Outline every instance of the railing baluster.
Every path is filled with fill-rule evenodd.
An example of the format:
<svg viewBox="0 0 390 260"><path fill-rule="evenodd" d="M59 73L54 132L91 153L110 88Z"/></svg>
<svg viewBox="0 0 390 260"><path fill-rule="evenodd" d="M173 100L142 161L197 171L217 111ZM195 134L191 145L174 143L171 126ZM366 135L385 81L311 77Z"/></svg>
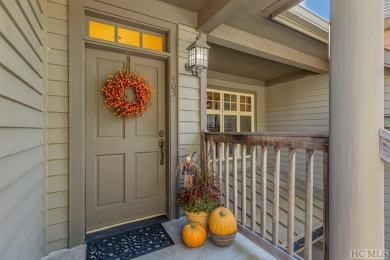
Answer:
<svg viewBox="0 0 390 260"><path fill-rule="evenodd" d="M211 139L211 143L212 157L212 168L211 166L212 171L212 175L215 176L216 174L216 149L215 144L213 140L214 139Z"/></svg>
<svg viewBox="0 0 390 260"><path fill-rule="evenodd" d="M287 236L287 253L291 255L292 254L294 253L294 243L295 237L294 232L295 210L295 174L296 154L296 150L291 148L289 149L288 160L288 210L287 208L288 213Z"/></svg>
<svg viewBox="0 0 390 260"><path fill-rule="evenodd" d="M256 203L256 154L257 146L253 145L251 147L251 194L251 227L252 231L255 231L256 229Z"/></svg>
<svg viewBox="0 0 390 260"><path fill-rule="evenodd" d="M226 204L226 208L229 208L230 203L229 202L229 180L230 176L229 169L229 145L230 144L226 143L225 148L225 174L226 178L225 183L225 188Z"/></svg>
<svg viewBox="0 0 390 260"><path fill-rule="evenodd" d="M237 155L237 146L236 142L233 146L233 193L234 191L233 198L233 211L236 218L237 220L238 214L238 183L237 176L238 178Z"/></svg>
<svg viewBox="0 0 390 260"><path fill-rule="evenodd" d="M324 237L323 242L324 260L328 260L329 258L329 151L323 151L323 231Z"/></svg>
<svg viewBox="0 0 390 260"><path fill-rule="evenodd" d="M218 170L219 180L222 181L223 164L224 152L224 143L222 142L220 142L218 146L219 150L218 155L219 155L218 162Z"/></svg>
<svg viewBox="0 0 390 260"><path fill-rule="evenodd" d="M274 147L274 181L273 202L273 237L272 235L273 240L273 244L276 245L278 244L279 226L279 192L280 172L280 147Z"/></svg>
<svg viewBox="0 0 390 260"><path fill-rule="evenodd" d="M241 182L242 186L241 191L242 200L241 205L241 209L242 213L241 218L241 224L244 226L246 226L246 146L247 145L243 144L241 146L242 151L241 156L241 167L242 171L241 178Z"/></svg>
<svg viewBox="0 0 390 260"><path fill-rule="evenodd" d="M266 239L266 231L267 233L266 226L266 222L267 210L266 212L267 204L267 200L266 196L267 192L267 148L266 146L262 146L262 172L261 170L262 177L261 175L262 180L261 185L261 197L262 201L261 206L261 236Z"/></svg>
<svg viewBox="0 0 390 260"><path fill-rule="evenodd" d="M211 162L210 149L211 151L211 143L212 141L210 139L213 139L211 138L209 139L208 140L207 138L206 146L207 152L206 157L206 161L207 169L210 170L211 170L210 164Z"/></svg>
<svg viewBox="0 0 390 260"><path fill-rule="evenodd" d="M205 134L207 134L207 132L202 132L202 137L201 148L203 152L201 158L202 167L206 167L208 166L207 161L207 154L208 156L207 147L207 141L209 137Z"/></svg>
<svg viewBox="0 0 390 260"><path fill-rule="evenodd" d="M306 188L305 219L305 231L304 254L304 259L308 260L312 260L312 231L313 199L313 169L314 155L314 151L307 149L306 152Z"/></svg>

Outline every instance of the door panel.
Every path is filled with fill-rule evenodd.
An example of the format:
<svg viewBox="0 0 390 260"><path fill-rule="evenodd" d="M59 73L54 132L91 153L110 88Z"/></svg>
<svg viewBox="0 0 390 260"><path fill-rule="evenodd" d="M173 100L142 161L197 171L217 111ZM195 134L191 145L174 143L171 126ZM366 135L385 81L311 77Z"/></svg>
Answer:
<svg viewBox="0 0 390 260"><path fill-rule="evenodd" d="M165 131L165 63L161 61L132 56L128 59L126 55L103 51L87 49L86 54L86 168L86 228L89 230L146 217L166 213L166 173L165 164L160 164L162 154L159 145L159 130ZM115 117L113 109L105 106L104 97L101 91L109 75L115 75L120 68L124 69L130 59L130 69L145 77L155 91L152 97L152 105L143 117L127 119ZM126 92L129 100L135 99L134 91L129 88Z"/></svg>
<svg viewBox="0 0 390 260"><path fill-rule="evenodd" d="M116 155L110 155L96 156L97 160L97 189L98 198L97 207L112 205L116 204L116 205L125 203L124 183L125 177L125 158L124 154L120 154Z"/></svg>
<svg viewBox="0 0 390 260"><path fill-rule="evenodd" d="M158 152L151 152L147 153L136 153L135 157L136 159L136 189L135 200L141 200L146 198L155 197L159 195L158 174L158 169L159 165L158 158ZM151 182L150 179L157 180Z"/></svg>

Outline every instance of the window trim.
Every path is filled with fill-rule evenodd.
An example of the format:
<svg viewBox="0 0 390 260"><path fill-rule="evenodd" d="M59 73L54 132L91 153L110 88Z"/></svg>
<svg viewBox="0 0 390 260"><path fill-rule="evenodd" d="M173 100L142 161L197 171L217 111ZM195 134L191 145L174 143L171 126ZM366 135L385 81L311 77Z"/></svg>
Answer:
<svg viewBox="0 0 390 260"><path fill-rule="evenodd" d="M136 48L140 50L146 50L155 52L160 53L169 53L167 40L168 38L168 33L156 32L156 31L139 28L135 26L130 26L125 24L114 22L109 21L96 17L87 15L85 18L85 37L90 40L101 42L106 42L120 46L124 46L132 48ZM112 26L114 26L114 41L105 41L107 40L91 37L90 36L90 21L92 21ZM136 46L123 43L119 43L118 38L118 28L120 28L135 31L140 33L140 46ZM162 37L162 49L161 51L153 49L145 48L143 46L143 34L148 34L153 36Z"/></svg>
<svg viewBox="0 0 390 260"><path fill-rule="evenodd" d="M237 124L236 126L237 132L241 132L241 125L240 116L251 116L251 132L255 132L255 105L254 107L255 94L251 94L238 91L233 91L229 90L229 91L215 89L213 88L207 88L207 92L221 93L220 94L220 110L212 109L207 109L207 115L211 114L216 115L220 115L220 132L225 132L224 129L224 115L236 115L237 117ZM225 112L224 107L224 100L223 102L225 92L227 94L232 94L237 95L237 111L226 110ZM240 97L243 96L247 96L251 97L251 107L252 111L250 112L244 111L240 111ZM207 103L207 99L206 97L206 101Z"/></svg>
<svg viewBox="0 0 390 260"><path fill-rule="evenodd" d="M251 132L255 132L255 113L256 115L255 99L256 95L254 94L237 91L229 90L223 90L211 88L207 88L206 94L207 96L207 92L212 92L220 94L220 110L214 109L207 109L206 118L208 114L209 115L220 115L220 132L223 133L225 132L224 121L224 115L235 115L237 119L237 132L241 132L241 123L240 116L251 116ZM237 95L237 111L227 110L225 113L224 106L224 93ZM251 112L244 111L240 111L240 96L251 97ZM237 158L241 160L241 145L239 144L237 148ZM229 154L229 160L233 160L233 154ZM248 154L245 158L249 158ZM226 158L222 158L223 162ZM208 100L206 96L206 103ZM207 108L207 104L206 107Z"/></svg>

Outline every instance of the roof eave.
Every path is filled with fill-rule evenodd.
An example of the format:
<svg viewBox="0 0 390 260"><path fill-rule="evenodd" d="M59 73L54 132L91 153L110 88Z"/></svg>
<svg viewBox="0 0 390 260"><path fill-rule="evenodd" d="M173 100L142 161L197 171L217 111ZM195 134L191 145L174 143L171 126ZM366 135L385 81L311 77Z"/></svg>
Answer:
<svg viewBox="0 0 390 260"><path fill-rule="evenodd" d="M327 44L329 43L329 22L328 22L322 18L303 7L299 5L297 5L274 18L277 21L284 24L289 27Z"/></svg>

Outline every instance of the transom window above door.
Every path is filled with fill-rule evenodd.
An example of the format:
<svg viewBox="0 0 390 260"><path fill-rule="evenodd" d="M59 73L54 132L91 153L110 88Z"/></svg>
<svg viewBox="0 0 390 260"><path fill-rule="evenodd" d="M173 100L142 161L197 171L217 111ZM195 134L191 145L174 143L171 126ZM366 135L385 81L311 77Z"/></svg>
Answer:
<svg viewBox="0 0 390 260"><path fill-rule="evenodd" d="M89 18L87 24L86 32L89 37L105 41L114 42L120 44L137 47L148 49L156 51L165 52L166 50L166 35L150 31L143 30L138 28L132 27L101 21L99 19Z"/></svg>

